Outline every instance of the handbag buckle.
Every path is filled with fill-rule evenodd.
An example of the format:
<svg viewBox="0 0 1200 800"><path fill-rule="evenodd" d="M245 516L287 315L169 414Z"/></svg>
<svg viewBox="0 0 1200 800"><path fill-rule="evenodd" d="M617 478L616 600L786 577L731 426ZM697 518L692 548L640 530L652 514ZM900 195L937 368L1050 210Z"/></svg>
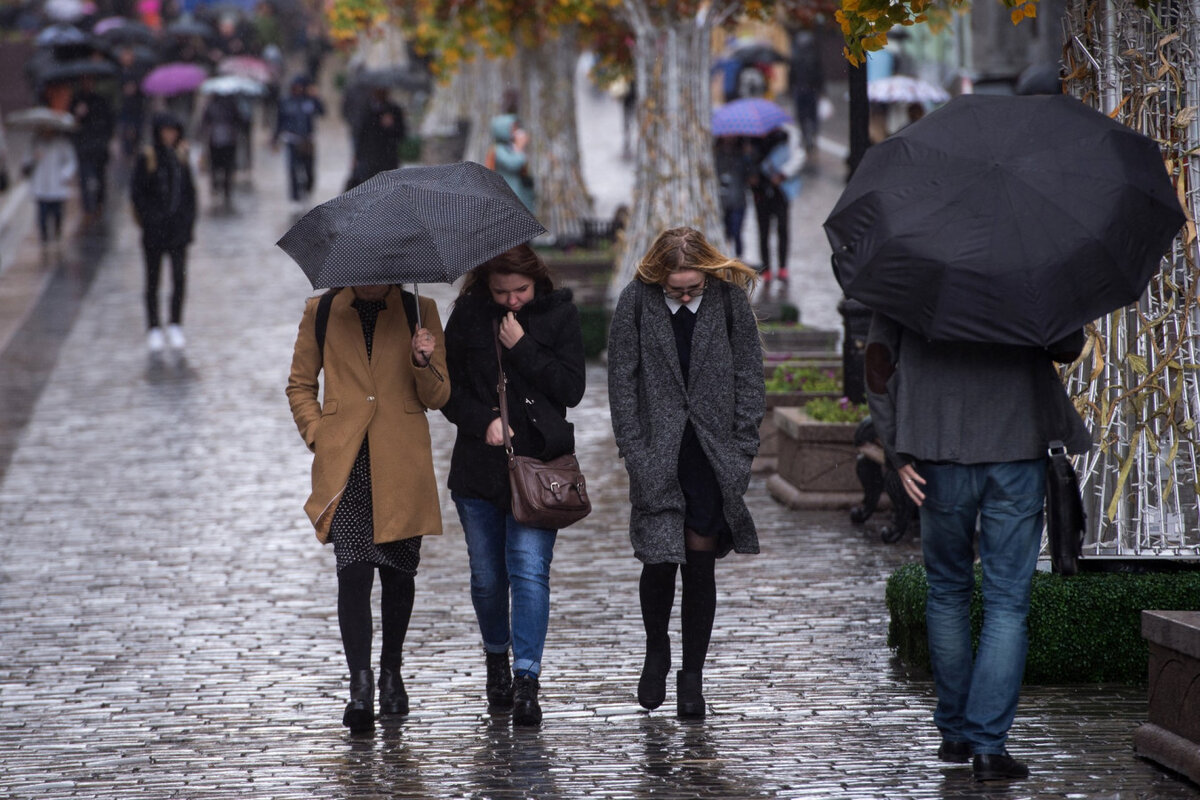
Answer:
<svg viewBox="0 0 1200 800"><path fill-rule="evenodd" d="M1049 442L1048 441L1047 452L1051 457L1056 456L1067 456L1067 451L1064 442L1060 440L1053 440Z"/></svg>

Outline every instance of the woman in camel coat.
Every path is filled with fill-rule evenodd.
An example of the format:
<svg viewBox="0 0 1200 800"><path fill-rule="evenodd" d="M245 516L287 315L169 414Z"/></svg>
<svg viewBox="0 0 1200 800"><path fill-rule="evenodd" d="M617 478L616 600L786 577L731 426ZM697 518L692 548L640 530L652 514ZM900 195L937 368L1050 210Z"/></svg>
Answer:
<svg viewBox="0 0 1200 800"><path fill-rule="evenodd" d="M322 348L318 336L319 298L309 299L299 328L287 390L292 413L303 440L314 453L312 493L304 506L322 544L332 541L337 559L339 623L351 677L351 697L342 722L353 731L373 729L374 677L370 667L372 624L370 601L374 570L379 569L383 594L383 635L379 687L380 715L408 713L408 699L400 676L401 650L412 608L421 537L443 533L426 409L439 409L451 396L440 320L433 300L419 299L422 327L410 327L408 305L415 310L412 296L391 285L331 290ZM318 376L325 370L323 405L318 399Z"/></svg>

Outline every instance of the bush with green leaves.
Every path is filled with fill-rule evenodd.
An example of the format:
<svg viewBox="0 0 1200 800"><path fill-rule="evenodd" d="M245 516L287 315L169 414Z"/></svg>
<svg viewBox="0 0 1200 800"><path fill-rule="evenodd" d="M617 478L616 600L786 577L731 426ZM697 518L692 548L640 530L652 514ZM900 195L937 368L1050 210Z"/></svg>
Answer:
<svg viewBox="0 0 1200 800"><path fill-rule="evenodd" d="M842 384L836 369L785 364L777 367L770 378L766 380L766 392L771 393L806 392L841 392Z"/></svg>
<svg viewBox="0 0 1200 800"><path fill-rule="evenodd" d="M1105 683L1144 684L1147 680L1148 646L1141 636L1141 610L1200 610L1200 570L1169 568L1164 572L1082 572L1070 578L1040 571L1034 575L1028 624L1029 646L1024 680L1025 684ZM928 673L930 666L925 619L926 573L921 563L903 565L888 578L885 597L890 616L888 642L908 667ZM976 566L976 585L970 608L973 642L977 646L983 619L980 567Z"/></svg>
<svg viewBox="0 0 1200 800"><path fill-rule="evenodd" d="M836 423L857 423L870 414L867 403L855 404L845 397L837 399L829 398L815 398L806 402L803 408L808 417L814 421Z"/></svg>

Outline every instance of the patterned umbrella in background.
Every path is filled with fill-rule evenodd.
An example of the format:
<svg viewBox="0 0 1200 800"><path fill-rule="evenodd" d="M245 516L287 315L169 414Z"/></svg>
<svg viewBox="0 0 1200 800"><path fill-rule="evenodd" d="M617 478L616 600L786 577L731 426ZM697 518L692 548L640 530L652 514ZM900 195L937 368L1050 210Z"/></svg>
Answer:
<svg viewBox="0 0 1200 800"><path fill-rule="evenodd" d="M773 102L760 98L747 98L733 101L716 109L713 114L712 125L712 135L717 136L742 136L761 137L787 123L792 122L792 117L782 108Z"/></svg>

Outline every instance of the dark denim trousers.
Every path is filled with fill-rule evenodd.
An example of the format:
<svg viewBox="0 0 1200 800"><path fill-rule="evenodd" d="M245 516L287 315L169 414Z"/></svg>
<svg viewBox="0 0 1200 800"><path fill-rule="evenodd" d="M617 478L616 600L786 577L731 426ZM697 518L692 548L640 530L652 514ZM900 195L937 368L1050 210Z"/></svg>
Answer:
<svg viewBox="0 0 1200 800"><path fill-rule="evenodd" d="M1016 711L1027 651L1027 619L1033 573L1036 567L1043 529L1045 459L1027 461L963 465L919 463L916 471L927 480L925 504L921 508L921 538L928 583L926 615L934 681L939 701L933 717L945 740L969 742L974 753L1002 753ZM978 520L979 552L983 573L984 624L977 652L972 653L969 607L974 584L974 541Z"/></svg>

